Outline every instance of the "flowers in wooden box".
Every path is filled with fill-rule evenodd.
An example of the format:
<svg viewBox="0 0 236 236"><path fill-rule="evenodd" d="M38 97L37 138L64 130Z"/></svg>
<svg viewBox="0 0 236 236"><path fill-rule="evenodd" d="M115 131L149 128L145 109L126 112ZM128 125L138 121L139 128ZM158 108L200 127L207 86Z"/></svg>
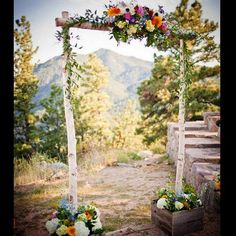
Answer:
<svg viewBox="0 0 236 236"><path fill-rule="evenodd" d="M166 188L162 188L160 189L156 192L157 196L157 208L161 209L165 209L170 211L173 212L183 210L188 210L202 206L202 203L200 199L194 189L192 187L190 188L186 188L184 189L182 194L178 195L176 195L175 191L171 189Z"/></svg>
<svg viewBox="0 0 236 236"><path fill-rule="evenodd" d="M58 207L56 207L56 211L52 214L50 218L46 223L46 227L49 233L54 236L58 235L59 236L65 235L72 236L84 236L100 234L103 232L102 225L99 217L100 213L96 207L92 205L80 205L77 210L73 209L71 204L69 204L67 200L63 199Z"/></svg>

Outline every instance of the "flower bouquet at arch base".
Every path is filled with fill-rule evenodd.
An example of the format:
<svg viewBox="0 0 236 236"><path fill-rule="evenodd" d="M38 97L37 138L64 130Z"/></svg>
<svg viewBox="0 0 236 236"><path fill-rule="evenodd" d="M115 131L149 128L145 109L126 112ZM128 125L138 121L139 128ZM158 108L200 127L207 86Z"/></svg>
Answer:
<svg viewBox="0 0 236 236"><path fill-rule="evenodd" d="M103 231L102 225L100 219L100 213L98 209L93 205L81 205L75 210L72 206L66 199L62 199L59 205L55 206L55 212L53 212L50 218L46 223L46 227L51 236L82 236L97 235L101 235Z"/></svg>

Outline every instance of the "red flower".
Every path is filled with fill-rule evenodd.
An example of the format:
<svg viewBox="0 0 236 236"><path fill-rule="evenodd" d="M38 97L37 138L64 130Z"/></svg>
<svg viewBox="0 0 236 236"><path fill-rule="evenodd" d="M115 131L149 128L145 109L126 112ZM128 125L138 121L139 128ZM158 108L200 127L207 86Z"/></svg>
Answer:
<svg viewBox="0 0 236 236"><path fill-rule="evenodd" d="M153 16L153 10L148 10L148 14L150 18L151 17Z"/></svg>

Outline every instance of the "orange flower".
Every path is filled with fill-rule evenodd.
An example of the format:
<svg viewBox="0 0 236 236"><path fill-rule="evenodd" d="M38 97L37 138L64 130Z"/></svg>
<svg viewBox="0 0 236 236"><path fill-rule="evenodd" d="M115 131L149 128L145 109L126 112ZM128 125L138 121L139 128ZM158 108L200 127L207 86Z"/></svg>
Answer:
<svg viewBox="0 0 236 236"><path fill-rule="evenodd" d="M86 211L83 213L85 213L87 220L91 220L92 219L92 215L88 212L90 211Z"/></svg>
<svg viewBox="0 0 236 236"><path fill-rule="evenodd" d="M67 227L67 232L69 236L75 236L76 231L75 227L71 226Z"/></svg>
<svg viewBox="0 0 236 236"><path fill-rule="evenodd" d="M158 26L156 27L160 28L162 24L162 17L158 16L154 16L152 20L152 24Z"/></svg>
<svg viewBox="0 0 236 236"><path fill-rule="evenodd" d="M119 8L115 7L112 7L108 9L108 16L111 16L109 17L119 15L121 11Z"/></svg>
<svg viewBox="0 0 236 236"><path fill-rule="evenodd" d="M215 190L220 190L220 181L216 181L215 184Z"/></svg>

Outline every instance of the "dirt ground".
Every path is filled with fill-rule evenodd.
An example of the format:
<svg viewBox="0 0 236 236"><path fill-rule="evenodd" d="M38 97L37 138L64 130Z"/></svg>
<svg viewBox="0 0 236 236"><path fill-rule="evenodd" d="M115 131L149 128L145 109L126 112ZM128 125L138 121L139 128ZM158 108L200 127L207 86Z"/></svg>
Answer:
<svg viewBox="0 0 236 236"><path fill-rule="evenodd" d="M150 216L150 209L151 199L155 198L154 192L158 187L162 187L171 181L173 184L175 177L175 167L166 160L162 161L159 155L145 160L135 161L130 164L121 164L117 166L105 167L95 174L91 175L83 175L79 174L78 179L78 189L79 203L93 203L98 207L101 213L101 220L106 232L112 231L127 227L151 223ZM61 199L68 190L68 179L66 175L65 178L52 181L15 187L14 207L15 227L15 235L20 236L44 236L49 235L45 227L45 223L53 210L51 205ZM201 232L190 235L197 236L210 235L215 236L219 235L219 219L214 215L206 215L204 219L204 230ZM153 228L137 235L158 235Z"/></svg>

